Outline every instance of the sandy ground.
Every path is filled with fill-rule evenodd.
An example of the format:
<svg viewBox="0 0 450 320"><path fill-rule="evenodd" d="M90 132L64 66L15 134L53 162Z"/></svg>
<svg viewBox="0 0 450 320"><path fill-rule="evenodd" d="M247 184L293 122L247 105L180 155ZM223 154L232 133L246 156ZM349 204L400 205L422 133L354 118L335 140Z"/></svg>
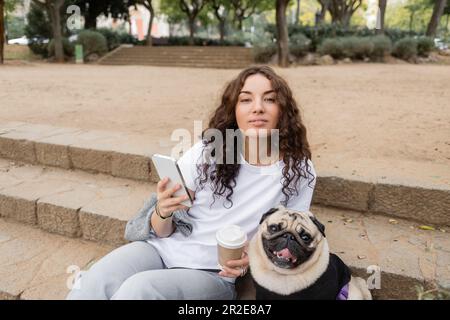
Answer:
<svg viewBox="0 0 450 320"><path fill-rule="evenodd" d="M363 170L369 171L372 164L388 173L377 172L379 176L389 175L389 170L401 167L412 175L428 177L440 184L449 184L450 156L450 66L418 65L353 64L349 65L302 67L286 69L276 69L290 84L301 107L315 161L320 162L322 167L341 168L350 174ZM41 63L28 63L20 66L8 65L0 67L0 122L21 121L79 128L112 130L147 135L153 138L169 137L174 129L183 128L193 131L193 120L203 120L206 127L208 117L217 104L225 83L236 75L240 70L193 69L164 67L75 65L56 65Z"/></svg>

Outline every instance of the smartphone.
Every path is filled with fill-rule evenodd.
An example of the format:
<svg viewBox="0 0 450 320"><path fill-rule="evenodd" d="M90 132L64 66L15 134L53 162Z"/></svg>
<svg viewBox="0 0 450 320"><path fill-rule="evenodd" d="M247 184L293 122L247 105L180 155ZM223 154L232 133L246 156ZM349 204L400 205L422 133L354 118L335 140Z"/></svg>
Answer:
<svg viewBox="0 0 450 320"><path fill-rule="evenodd" d="M189 193L180 169L176 161L173 157L157 154L152 155L152 160L160 178L168 177L169 181L165 188L173 188L176 184L180 184L182 187L175 192L173 196L177 197L179 196L188 195L190 198L180 203L188 207L192 207L193 200L192 199L190 193Z"/></svg>

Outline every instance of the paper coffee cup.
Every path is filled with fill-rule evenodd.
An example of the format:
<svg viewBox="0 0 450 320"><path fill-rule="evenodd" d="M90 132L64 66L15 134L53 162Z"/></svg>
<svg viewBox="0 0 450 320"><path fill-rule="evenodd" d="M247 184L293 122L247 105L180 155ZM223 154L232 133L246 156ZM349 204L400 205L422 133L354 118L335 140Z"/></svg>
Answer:
<svg viewBox="0 0 450 320"><path fill-rule="evenodd" d="M224 227L216 232L216 236L218 252L218 260L220 269L225 265L227 261L232 260L236 260L241 258L243 249L247 241L247 235L239 226L235 225L230 225L225 227Z"/></svg>

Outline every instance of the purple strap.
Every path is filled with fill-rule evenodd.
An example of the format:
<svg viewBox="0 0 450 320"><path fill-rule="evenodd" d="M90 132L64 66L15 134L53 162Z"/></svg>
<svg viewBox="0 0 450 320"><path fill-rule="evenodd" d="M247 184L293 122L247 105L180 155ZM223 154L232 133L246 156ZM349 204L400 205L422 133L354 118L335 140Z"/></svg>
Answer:
<svg viewBox="0 0 450 320"><path fill-rule="evenodd" d="M340 291L336 299L337 300L347 300L348 298L349 284L347 283Z"/></svg>

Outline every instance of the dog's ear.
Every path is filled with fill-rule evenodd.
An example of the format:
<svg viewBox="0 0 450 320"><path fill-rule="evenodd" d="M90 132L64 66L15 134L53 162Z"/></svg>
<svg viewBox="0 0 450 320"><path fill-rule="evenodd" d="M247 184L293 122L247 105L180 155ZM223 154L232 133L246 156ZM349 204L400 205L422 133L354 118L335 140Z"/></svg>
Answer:
<svg viewBox="0 0 450 320"><path fill-rule="evenodd" d="M323 236L323 237L327 237L325 235L325 227L320 221L319 222L315 216L310 216L310 218L312 221L316 226Z"/></svg>
<svg viewBox="0 0 450 320"><path fill-rule="evenodd" d="M272 208L267 211L267 212L263 214L259 223L260 224L269 216L275 212L278 211L278 208Z"/></svg>

